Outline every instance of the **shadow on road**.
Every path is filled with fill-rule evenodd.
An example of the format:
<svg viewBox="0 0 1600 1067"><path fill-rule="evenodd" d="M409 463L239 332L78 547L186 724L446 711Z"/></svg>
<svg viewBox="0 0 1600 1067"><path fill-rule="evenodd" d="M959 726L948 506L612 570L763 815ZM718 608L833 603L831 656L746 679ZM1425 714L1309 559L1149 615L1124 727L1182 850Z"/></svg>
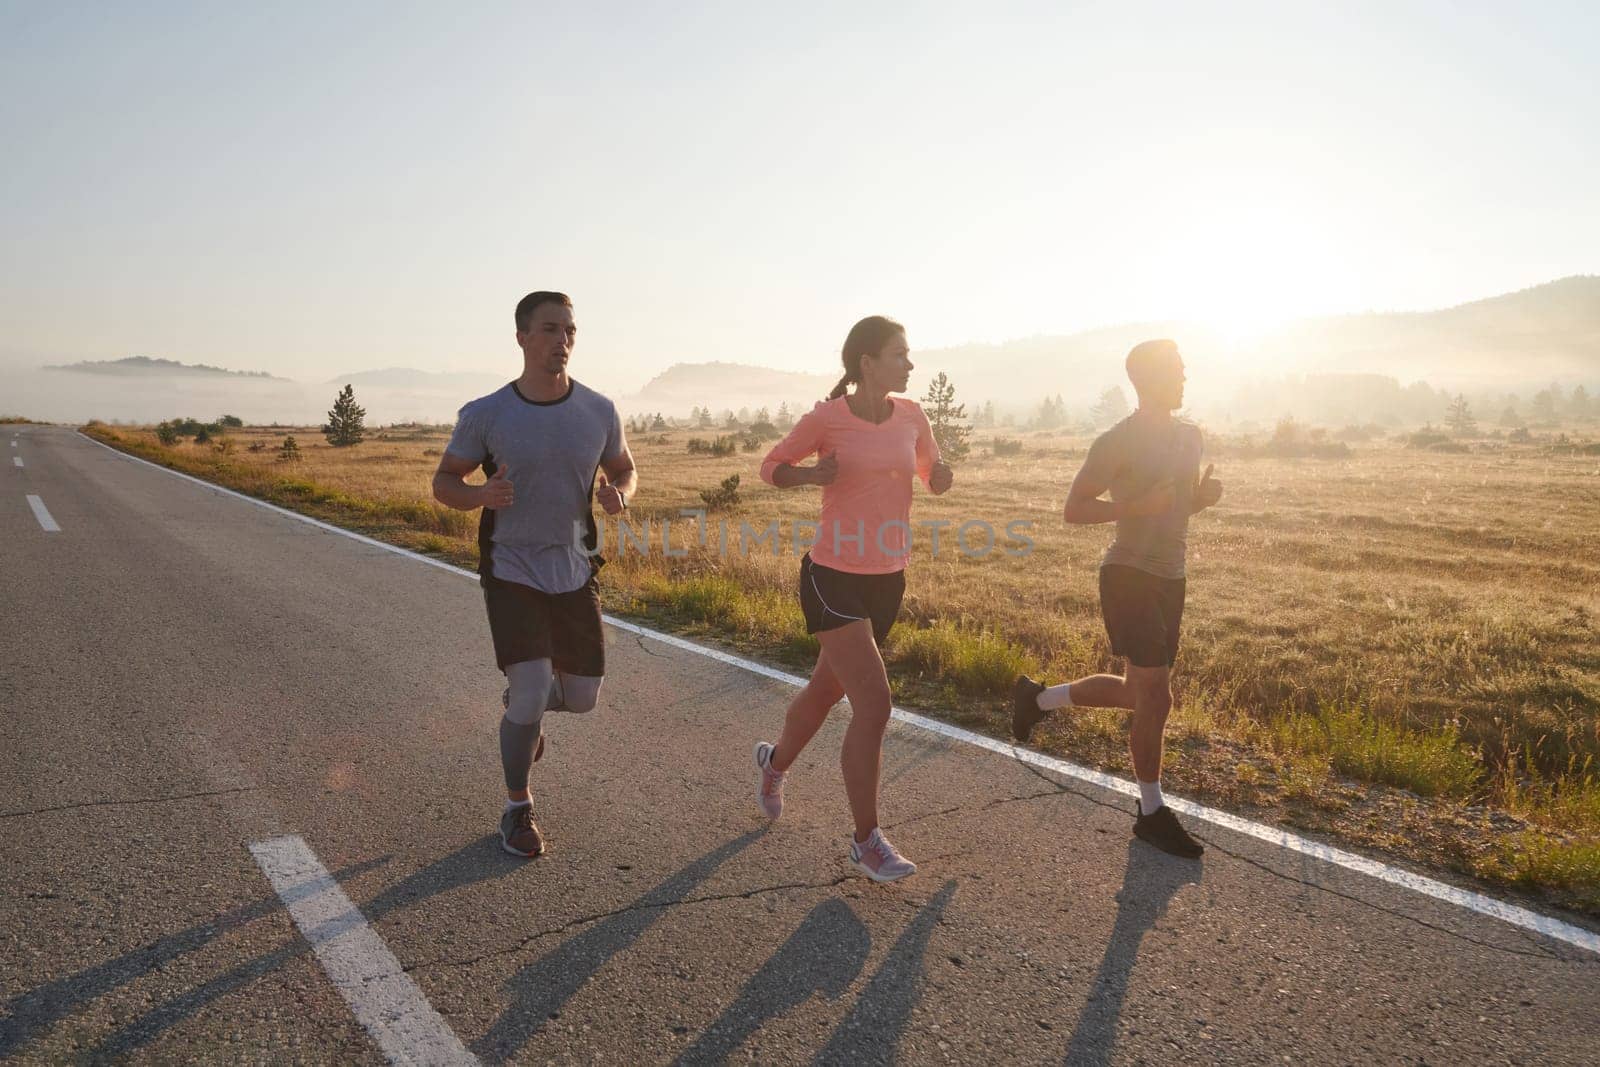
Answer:
<svg viewBox="0 0 1600 1067"><path fill-rule="evenodd" d="M158 970L186 954L202 948L218 938L282 907L277 896L267 896L175 933L169 934L116 958L21 993L5 1003L5 1016L0 1021L0 1060L13 1055L32 1038L90 1002L154 970ZM356 877L389 861L389 856L346 867L334 876L341 880Z"/></svg>
<svg viewBox="0 0 1600 1067"><path fill-rule="evenodd" d="M681 902L722 864L768 832L765 826L731 840L699 858L629 904L558 945L546 955L522 968L507 984L511 991L511 1002L501 1016L471 1048L479 1057L496 1063L513 1057L558 1014L562 1005L610 959L633 944L659 916L661 909Z"/></svg>
<svg viewBox="0 0 1600 1067"><path fill-rule="evenodd" d="M210 1003L265 976L309 950L309 944L297 934L288 945L258 956L169 1000L112 1032L88 1058L121 1057L148 1043L165 1030L197 1012ZM519 864L509 862L499 848L498 834L489 834L470 842L385 889L359 910L370 923L428 897L517 872ZM248 907L253 919L283 906L277 896ZM387 858L345 869L334 876L340 882L382 862ZM137 977L155 964L141 952L139 970L123 980Z"/></svg>
<svg viewBox="0 0 1600 1067"><path fill-rule="evenodd" d="M788 939L749 981L720 1017L678 1058L679 1065L720 1063L751 1036L764 1021L781 1015L808 1000L817 991L832 999L842 994L856 978L870 953L871 939L866 928L842 899L832 896L812 909Z"/></svg>
<svg viewBox="0 0 1600 1067"><path fill-rule="evenodd" d="M1122 1007L1143 936L1151 929L1183 886L1200 883L1204 871L1201 862L1171 857L1135 839L1129 845L1123 885L1117 895L1118 909L1105 951L1067 1050L1065 1062L1071 1066L1109 1064L1115 1043Z"/></svg>
<svg viewBox="0 0 1600 1067"><path fill-rule="evenodd" d="M904 930L849 1012L814 1061L818 1064L892 1063L902 1033L921 992L925 954L933 931L955 893L957 883L952 878L921 908Z"/></svg>

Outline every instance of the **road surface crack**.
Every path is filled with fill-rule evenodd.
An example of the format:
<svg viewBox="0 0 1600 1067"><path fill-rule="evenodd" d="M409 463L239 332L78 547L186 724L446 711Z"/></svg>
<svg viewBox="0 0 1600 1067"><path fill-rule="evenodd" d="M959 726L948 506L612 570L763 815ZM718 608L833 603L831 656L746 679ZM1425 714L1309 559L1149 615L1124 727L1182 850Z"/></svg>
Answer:
<svg viewBox="0 0 1600 1067"><path fill-rule="evenodd" d="M32 809L0 812L0 820L97 807L149 805L236 794L252 791L255 787L248 786L217 790L143 798L99 800Z"/></svg>
<svg viewBox="0 0 1600 1067"><path fill-rule="evenodd" d="M401 968L406 972L437 967L469 967L488 959L518 953L534 942L550 937L562 935L574 929L632 913L655 910L662 911L692 905L753 898L761 895L788 890L814 890L834 888L852 879L854 875L846 874L824 882L799 882L764 886L741 891L684 898L680 900L640 901L617 909L576 918L558 926L528 934L514 945L485 952L463 959L439 959L407 964Z"/></svg>

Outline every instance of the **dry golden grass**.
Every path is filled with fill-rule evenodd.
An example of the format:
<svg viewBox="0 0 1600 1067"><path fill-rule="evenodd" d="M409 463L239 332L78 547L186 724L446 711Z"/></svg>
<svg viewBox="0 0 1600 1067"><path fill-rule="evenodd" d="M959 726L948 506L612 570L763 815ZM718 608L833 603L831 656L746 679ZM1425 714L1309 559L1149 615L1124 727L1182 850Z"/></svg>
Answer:
<svg viewBox="0 0 1600 1067"><path fill-rule="evenodd" d="M1600 911L1600 454L1481 441L1469 453L1361 446L1344 460L1266 458L1215 442L1226 498L1190 526L1190 583L1167 772L1176 789L1514 885L1542 886L1568 905ZM982 439L942 499L918 492L912 521L1033 521L1027 556L931 554L922 529L908 570L907 604L888 651L898 691L937 714L990 733L1004 733L1003 692L1020 667L1056 680L1112 667L1098 613L1095 572L1110 529L1063 526L1061 501L1089 441L1062 435L1023 435L1021 455L994 457ZM688 454L689 431L650 434L633 440L642 485L628 518L637 527L650 520L654 552L618 551L616 529L609 526L603 579L609 609L640 614L799 665L815 654L793 598L796 560L786 537L796 521L815 518L816 490L778 491L758 481L760 450L720 458ZM430 501L429 480L447 436L441 429L398 428L349 450L330 448L315 430L295 430L303 459L281 463L274 454L284 432L251 428L230 433L230 454L187 443L164 450L149 432L96 430L127 447L410 546L472 563L475 516L449 512ZM1111 712L1051 718L1037 742L1048 750L1113 769L1126 768L1121 718ZM726 518L736 547L740 519L757 528L777 519L785 536L779 555L718 556L717 518ZM737 472L741 505L711 520L710 549L694 544L695 524L679 510L700 506L699 493ZM1438 832L1400 835L1365 830L1377 805L1409 805L1403 820ZM687 555L661 553L661 523L672 523L672 543Z"/></svg>

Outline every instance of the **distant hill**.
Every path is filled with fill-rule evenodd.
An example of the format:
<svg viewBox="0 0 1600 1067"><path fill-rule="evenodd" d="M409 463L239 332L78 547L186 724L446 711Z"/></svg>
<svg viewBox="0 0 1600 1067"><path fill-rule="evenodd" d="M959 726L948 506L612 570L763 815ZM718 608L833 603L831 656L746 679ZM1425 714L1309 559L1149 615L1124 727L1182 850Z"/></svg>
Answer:
<svg viewBox="0 0 1600 1067"><path fill-rule="evenodd" d="M1124 324L1081 333L912 351L915 370L907 394L919 398L934 375L947 372L970 411L989 400L1002 412L1029 413L1047 396L1062 396L1070 412L1086 413L1104 389L1118 385L1130 396L1122 360L1134 343L1166 336L1178 340L1190 369L1190 401L1207 413L1257 416L1334 406L1350 421L1362 421L1370 404L1429 419L1443 402L1432 391L1410 389L1413 383L1428 382L1442 397L1446 391L1532 393L1554 381L1600 383L1600 276L1576 276L1436 311L1371 313L1299 319L1252 341L1232 341L1207 324L1179 320ZM827 393L837 378L733 363L676 364L618 403L627 414L683 415L702 404L714 410L788 406L798 414ZM1302 394L1321 404L1289 400Z"/></svg>
<svg viewBox="0 0 1600 1067"><path fill-rule="evenodd" d="M1063 394L1071 406L1111 385L1125 385L1121 361L1133 343L1165 336L1178 341L1190 366L1195 395L1265 379L1334 374L1382 374L1405 384L1423 380L1446 389L1532 391L1553 381L1600 381L1600 276L1574 276L1523 290L1436 311L1371 313L1301 319L1248 342L1230 341L1211 327L1193 322L1173 321L1123 325L1073 335L1036 337L991 345L969 345L912 353L918 369L911 386L916 392L940 369L951 375L963 400L1036 403L1043 395Z"/></svg>
<svg viewBox="0 0 1600 1067"><path fill-rule="evenodd" d="M815 402L824 398L837 380L835 376L809 374L727 362L675 364L649 381L636 393L616 398L619 409L629 415L656 413L677 416L687 415L693 407L706 406L716 413L748 407L753 409L765 406L775 412L780 404L787 403L796 414L809 410Z"/></svg>
<svg viewBox="0 0 1600 1067"><path fill-rule="evenodd" d="M326 384L341 386L345 384L413 390L431 390L463 393L475 391L474 395L480 395L505 384L518 376L515 369L499 375L476 372L428 372L412 368L396 367L369 371L351 372L328 379Z"/></svg>
<svg viewBox="0 0 1600 1067"><path fill-rule="evenodd" d="M204 364L187 364L162 358L136 356L110 361L83 361L71 364L44 366L44 370L89 374L144 377L173 376L196 378L232 377L284 381L266 372L236 371Z"/></svg>

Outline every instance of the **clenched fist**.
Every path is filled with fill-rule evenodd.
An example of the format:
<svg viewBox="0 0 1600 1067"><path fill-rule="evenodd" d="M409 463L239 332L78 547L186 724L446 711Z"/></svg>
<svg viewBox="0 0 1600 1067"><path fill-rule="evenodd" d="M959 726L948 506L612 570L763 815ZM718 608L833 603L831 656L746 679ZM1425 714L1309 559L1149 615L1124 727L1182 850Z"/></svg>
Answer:
<svg viewBox="0 0 1600 1067"><path fill-rule="evenodd" d="M514 501L514 488L510 478L509 467L501 465L481 488L481 506L488 509L502 509L510 507Z"/></svg>
<svg viewBox="0 0 1600 1067"><path fill-rule="evenodd" d="M818 462L811 468L810 482L815 485L824 486L831 484L837 476L838 470L838 460L833 452L819 458Z"/></svg>
<svg viewBox="0 0 1600 1067"><path fill-rule="evenodd" d="M626 508L626 500L620 489L610 483L606 474L601 470L597 475L596 498L607 515L616 515Z"/></svg>

